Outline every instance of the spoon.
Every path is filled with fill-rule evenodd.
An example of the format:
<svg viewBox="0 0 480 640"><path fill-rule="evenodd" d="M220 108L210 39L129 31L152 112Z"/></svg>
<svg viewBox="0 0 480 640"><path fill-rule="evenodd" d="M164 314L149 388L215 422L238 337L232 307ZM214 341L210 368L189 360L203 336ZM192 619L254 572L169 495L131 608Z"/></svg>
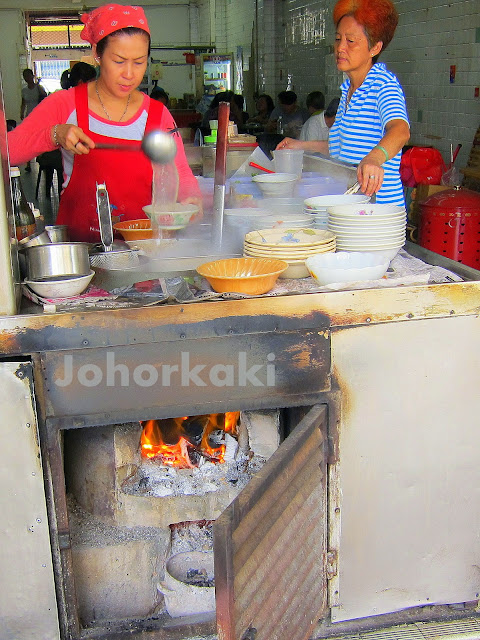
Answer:
<svg viewBox="0 0 480 640"><path fill-rule="evenodd" d="M175 140L171 135L159 130L152 130L143 137L140 148L151 161L157 164L167 164L173 160L177 151ZM95 147L97 149L113 149L123 151L139 151L139 146L134 144L128 145L122 145L98 143Z"/></svg>
<svg viewBox="0 0 480 640"><path fill-rule="evenodd" d="M267 173L275 173L275 172L258 164L254 162L249 162L249 166L259 169Z"/></svg>

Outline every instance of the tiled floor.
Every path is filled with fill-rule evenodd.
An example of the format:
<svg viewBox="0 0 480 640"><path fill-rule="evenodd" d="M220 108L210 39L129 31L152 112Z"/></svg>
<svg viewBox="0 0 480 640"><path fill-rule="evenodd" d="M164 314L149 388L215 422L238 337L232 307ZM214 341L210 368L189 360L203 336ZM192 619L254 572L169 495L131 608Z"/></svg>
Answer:
<svg viewBox="0 0 480 640"><path fill-rule="evenodd" d="M35 194L38 175L38 164L33 160L30 164L31 168L30 172L25 171L25 165L21 166L21 181L28 202L34 202L36 206L44 217L46 225L54 224L58 209L59 199L58 194L57 177L54 173L53 183L50 195L50 199L46 197L45 176L41 175L41 181L39 189L38 199L35 198Z"/></svg>

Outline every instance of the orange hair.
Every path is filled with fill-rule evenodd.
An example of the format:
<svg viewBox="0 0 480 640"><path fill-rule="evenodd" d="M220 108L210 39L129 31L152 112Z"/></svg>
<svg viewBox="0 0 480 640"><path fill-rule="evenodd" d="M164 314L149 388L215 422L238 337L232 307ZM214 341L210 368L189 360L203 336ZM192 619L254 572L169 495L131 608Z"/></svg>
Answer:
<svg viewBox="0 0 480 640"><path fill-rule="evenodd" d="M398 14L396 8L390 0L338 0L333 11L333 21L336 26L344 16L351 15L364 29L368 38L370 47L374 46L377 42L382 41L382 51L385 49L392 39L398 23Z"/></svg>

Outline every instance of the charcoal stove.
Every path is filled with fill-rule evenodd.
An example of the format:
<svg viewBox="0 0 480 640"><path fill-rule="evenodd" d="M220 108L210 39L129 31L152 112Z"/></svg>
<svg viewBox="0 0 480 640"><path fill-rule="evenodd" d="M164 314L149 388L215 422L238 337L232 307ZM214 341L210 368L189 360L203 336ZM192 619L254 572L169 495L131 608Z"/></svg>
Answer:
<svg viewBox="0 0 480 640"><path fill-rule="evenodd" d="M80 578L75 573L65 475L63 442L83 431L108 445L109 432L116 425L237 410L243 412L281 409L289 413L290 434L234 500L215 514L214 537L218 630L222 640L255 640L325 638L354 630L381 628L407 620L431 621L475 616L480 586L473 567L478 556L478 440L474 426L480 406L475 384L480 372L478 363L479 273L462 266L463 282L376 290L365 290L100 312L27 315L0 319L2 398L5 429L3 439L4 486L11 487L3 499L16 495L16 516L21 503L27 527L15 522L5 530L17 532L15 561L4 560L5 578L13 594L19 569L37 588L9 601L8 638L41 637L66 640L124 638L174 639L215 633L214 619L131 619L128 626L103 624L94 628L81 624L77 595ZM18 471L11 461L19 447L27 461L25 471ZM44 474L48 527L42 510L42 469ZM42 548L39 559L19 550L32 548ZM455 266L426 252L425 257ZM196 513L193 518L209 517L211 513Z"/></svg>

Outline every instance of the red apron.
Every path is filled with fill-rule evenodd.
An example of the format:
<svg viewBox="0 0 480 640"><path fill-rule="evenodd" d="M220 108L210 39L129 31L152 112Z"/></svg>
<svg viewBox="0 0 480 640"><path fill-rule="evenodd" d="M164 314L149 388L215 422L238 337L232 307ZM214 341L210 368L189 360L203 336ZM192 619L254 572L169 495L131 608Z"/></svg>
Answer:
<svg viewBox="0 0 480 640"><path fill-rule="evenodd" d="M96 143L116 144L120 146L138 145L138 150L125 150L95 149L86 154L74 156L72 173L68 184L61 196L56 224L68 225L70 240L75 241L100 242L98 218L96 206L96 184L105 183L108 193L113 216L120 216L121 221L147 218L141 207L152 203L152 163L140 150L140 142L104 136L89 131L88 94L88 84L77 85L75 92L76 109L78 126ZM145 132L159 126L164 105L151 99Z"/></svg>

